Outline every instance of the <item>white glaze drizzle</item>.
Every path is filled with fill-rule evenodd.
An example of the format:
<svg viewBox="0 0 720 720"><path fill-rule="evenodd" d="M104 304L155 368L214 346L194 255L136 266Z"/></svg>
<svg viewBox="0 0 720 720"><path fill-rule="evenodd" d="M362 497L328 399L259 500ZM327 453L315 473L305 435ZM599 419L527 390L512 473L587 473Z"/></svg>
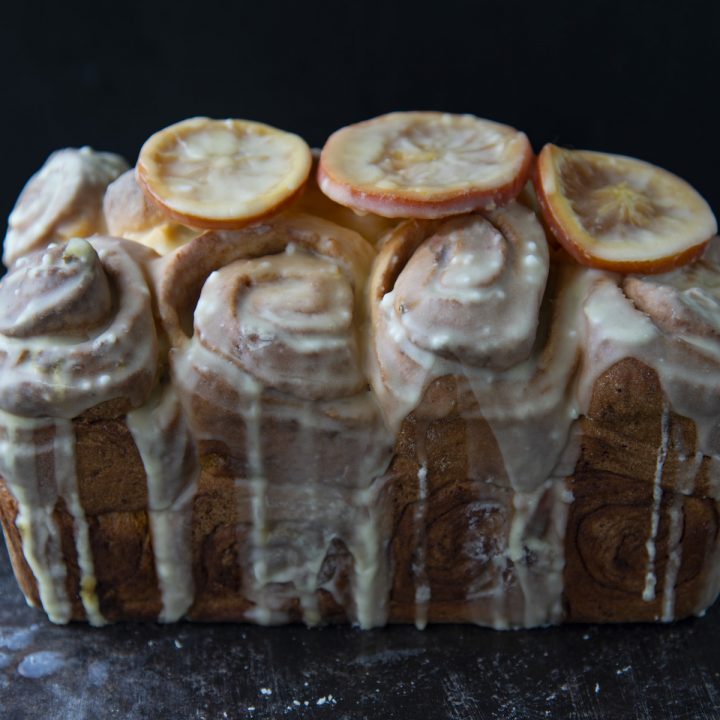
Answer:
<svg viewBox="0 0 720 720"><path fill-rule="evenodd" d="M663 585L662 606L661 619L665 622L671 622L675 616L675 604L676 600L675 587L682 561L682 549L683 509L684 495L676 490L668 512L670 527L668 539L668 547L669 551Z"/></svg>
<svg viewBox="0 0 720 720"><path fill-rule="evenodd" d="M358 509L357 517L353 519L354 527L351 526L345 530L345 535L350 538L348 547L354 558L353 590L355 610L355 621L360 628L367 629L384 626L387 621L390 575L387 562L388 531L385 524L380 495L383 489L382 480L378 478L383 466L377 463L377 458L372 458L372 464L363 468L367 477L375 477L369 487L354 490L353 506Z"/></svg>
<svg viewBox="0 0 720 720"><path fill-rule="evenodd" d="M71 421L57 418L54 422L55 435L54 444L54 454L55 474L59 495L64 501L68 511L73 519L74 534L80 578L80 596L87 618L91 625L101 626L107 623L100 610L96 589L96 583L93 558L89 535L89 529L78 491L75 450L75 432Z"/></svg>
<svg viewBox="0 0 720 720"><path fill-rule="evenodd" d="M414 519L415 551L412 566L415 583L415 626L419 629L423 629L427 626L429 605L432 596L426 568L427 540L426 530L428 493L428 476L427 459L421 459L421 464L417 474L418 487L417 498L414 510ZM418 450L418 457L421 458L423 453Z"/></svg>
<svg viewBox="0 0 720 720"><path fill-rule="evenodd" d="M194 587L191 562L192 522L192 508L199 472L199 466L193 440L186 425L174 386L167 384L158 387L146 404L128 413L126 421L142 459L146 475L148 498L148 512L156 570L163 606L158 619L162 622L174 622L183 617L193 603Z"/></svg>
<svg viewBox="0 0 720 720"><path fill-rule="evenodd" d="M669 531L668 542L668 555L663 585L662 608L661 618L663 622L671 622L675 617L676 591L675 587L682 563L682 538L685 525L684 510L685 499L695 492L697 475L702 464L703 456L701 452L694 452L686 439L682 424L678 422L671 422L670 444L677 454L676 471L672 502L668 510Z"/></svg>
<svg viewBox="0 0 720 720"><path fill-rule="evenodd" d="M248 462L249 476L247 481L252 489L251 501L252 515L252 541L251 556L253 585L251 599L255 601L255 606L250 612L251 617L260 624L270 624L274 618L265 591L267 585L271 580L268 567L267 545L268 541L267 504L267 479L264 472L263 461L261 429L262 409L260 396L262 387L258 382L256 393L244 407L240 410L244 418L247 438L246 455Z"/></svg>
<svg viewBox="0 0 720 720"><path fill-rule="evenodd" d="M317 445L316 440L317 436L312 430L312 403L302 402L299 415L302 419L298 432L302 446L307 448L308 455L304 479L308 484L310 508L309 512L314 514L316 508L320 506L322 499L318 479L318 465L321 455L321 449ZM295 584L298 592L303 622L310 627L319 624L321 619L318 596L318 579L323 561L316 556L314 562L306 563L307 570L299 577Z"/></svg>
<svg viewBox="0 0 720 720"><path fill-rule="evenodd" d="M642 596L644 601L649 602L656 598L655 590L657 581L655 570L656 556L656 542L660 519L660 513L663 494L662 482L665 465L668 454L670 437L669 432L670 419L668 403L664 402L661 420L661 440L657 452L656 466L653 481L653 488L650 521L650 533L645 545L648 558L645 579L645 584Z"/></svg>
<svg viewBox="0 0 720 720"><path fill-rule="evenodd" d="M515 492L513 496L513 514L509 532L506 555L513 563L513 568L524 597L523 627L536 627L560 622L563 613L562 598L564 583L563 574L565 562L564 549L565 534L569 507L573 500L572 493L567 486L567 478L572 475L580 452L581 431L579 423L575 422L570 430L567 444L557 464L547 481L533 493ZM550 505L548 526L542 535L531 532L530 525L541 501ZM533 563L528 563L527 552L531 554Z"/></svg>
<svg viewBox="0 0 720 720"><path fill-rule="evenodd" d="M478 624L491 626L497 629L508 629L505 577L509 566L507 547L507 539L504 534L496 535L488 531L486 523L470 521L470 531L463 545L463 555L476 563L476 570L468 584L466 595L467 602L474 604L476 608L473 619ZM487 474L483 465L484 460L478 442L479 437L472 422L467 422L465 434L467 446L468 478L473 481L476 497L474 502L483 520L495 513L502 514L506 510L501 499L495 497L502 482L501 478Z"/></svg>
<svg viewBox="0 0 720 720"><path fill-rule="evenodd" d="M42 489L39 482L40 474L37 464L39 453L53 451L52 447L41 448L36 445L33 437L34 433L52 426L52 422L45 419L34 419L20 418L0 411L0 421L6 435L0 442L0 469L18 505L18 513L15 523L21 535L24 556L34 575L42 605L50 620L56 623L67 623L71 616L71 605L67 594L66 581L67 572L60 545L60 534L53 515L57 498L57 488L53 480L44 476Z"/></svg>
<svg viewBox="0 0 720 720"><path fill-rule="evenodd" d="M75 436L71 421L61 419L41 418L36 419L22 418L0 411L0 427L4 428L5 438L0 441L0 470L18 504L17 526L22 538L23 552L36 580L43 608L54 623L65 623L70 620L72 608L66 585L67 572L61 546L60 532L53 514L58 500L62 499L72 518L79 572L79 593L88 621L97 626L105 624L99 605L95 589L94 563L89 538L89 530L78 492L75 459ZM42 455L52 455L52 478L39 471L37 463ZM38 446L34 438L37 432L50 433L53 441L45 445Z"/></svg>
<svg viewBox="0 0 720 720"><path fill-rule="evenodd" d="M549 481L532 493L514 492L513 497L513 514L509 529L506 556L513 564L513 571L524 596L522 627L535 627L548 624L558 619L560 614L560 600L562 592L562 569L564 562L562 542L563 534L555 534L557 510L567 507L561 500L564 485L562 481ZM529 524L547 492L552 498L551 522L552 531L549 537L541 537L528 532ZM502 618L503 623L507 626L507 618Z"/></svg>

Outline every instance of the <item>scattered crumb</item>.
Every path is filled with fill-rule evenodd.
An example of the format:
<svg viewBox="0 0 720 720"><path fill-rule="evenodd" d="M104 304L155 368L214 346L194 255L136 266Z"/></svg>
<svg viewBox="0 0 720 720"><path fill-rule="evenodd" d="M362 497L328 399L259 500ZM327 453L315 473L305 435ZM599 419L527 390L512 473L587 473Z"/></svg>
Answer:
<svg viewBox="0 0 720 720"><path fill-rule="evenodd" d="M599 683L596 682L595 687L595 693L598 694L599 694L600 690L600 686Z"/></svg>
<svg viewBox="0 0 720 720"><path fill-rule="evenodd" d="M260 693L265 696L269 696L272 695L272 691L273 692L271 688L260 688Z"/></svg>
<svg viewBox="0 0 720 720"><path fill-rule="evenodd" d="M182 649L183 647L183 646L179 639L175 639L174 642L175 647L178 649Z"/></svg>
<svg viewBox="0 0 720 720"><path fill-rule="evenodd" d="M616 671L616 675L621 675L625 674L631 670L631 667L632 666L628 665Z"/></svg>

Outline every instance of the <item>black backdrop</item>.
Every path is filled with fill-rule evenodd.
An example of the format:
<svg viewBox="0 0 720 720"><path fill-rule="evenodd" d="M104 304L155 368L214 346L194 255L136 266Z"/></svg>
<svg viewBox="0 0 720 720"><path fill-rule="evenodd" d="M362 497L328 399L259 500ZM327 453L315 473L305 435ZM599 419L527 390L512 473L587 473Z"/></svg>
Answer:
<svg viewBox="0 0 720 720"><path fill-rule="evenodd" d="M301 134L318 146L335 127L393 109L435 109L473 113L512 124L526 131L537 150L546 142L631 154L667 167L692 182L718 212L720 208L720 186L715 177L720 151L717 99L720 82L720 2L671 2L600 0L531 3L435 1L431 7L415 3L392 3L379 10L367 3L289 4L259 0L249 3L92 3L25 3L0 18L0 55L2 158L0 213L4 220L25 180L54 148L84 145L122 153L133 162L145 137L173 121L197 114L254 118Z"/></svg>

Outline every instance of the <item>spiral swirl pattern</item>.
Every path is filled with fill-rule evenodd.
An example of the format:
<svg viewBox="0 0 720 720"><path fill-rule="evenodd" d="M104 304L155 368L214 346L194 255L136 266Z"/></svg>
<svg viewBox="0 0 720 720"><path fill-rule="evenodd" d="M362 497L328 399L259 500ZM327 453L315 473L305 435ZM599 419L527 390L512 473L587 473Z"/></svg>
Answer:
<svg viewBox="0 0 720 720"><path fill-rule="evenodd" d="M153 252L134 243L114 239L95 237L89 240L74 239L62 246L54 246L22 258L4 280L0 295L0 408L14 414L32 417L47 416L72 418L89 408L111 398L127 397L133 406L139 406L149 394L156 375L158 349L149 288L141 266L156 256Z"/></svg>

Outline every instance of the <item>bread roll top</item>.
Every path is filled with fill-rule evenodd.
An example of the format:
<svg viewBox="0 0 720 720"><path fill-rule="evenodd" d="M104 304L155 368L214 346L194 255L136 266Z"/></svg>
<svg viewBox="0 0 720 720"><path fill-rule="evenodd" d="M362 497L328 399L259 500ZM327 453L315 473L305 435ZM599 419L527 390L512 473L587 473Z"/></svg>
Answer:
<svg viewBox="0 0 720 720"><path fill-rule="evenodd" d="M158 345L150 291L145 274L147 265L156 255L147 248L122 239L95 237L87 240L74 239L60 246L52 246L22 258L3 281L0 292L6 299L0 311L0 408L16 415L72 418L93 406L114 398L127 397L132 406L138 406L147 398L155 381L158 364Z"/></svg>

